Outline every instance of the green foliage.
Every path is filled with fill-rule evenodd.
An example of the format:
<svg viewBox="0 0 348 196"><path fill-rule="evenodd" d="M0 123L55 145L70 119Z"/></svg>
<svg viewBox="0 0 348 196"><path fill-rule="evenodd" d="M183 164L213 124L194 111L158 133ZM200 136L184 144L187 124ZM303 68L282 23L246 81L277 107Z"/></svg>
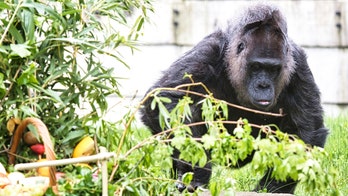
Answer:
<svg viewBox="0 0 348 196"><path fill-rule="evenodd" d="M46 124L55 143L54 149L58 159L70 157L77 142L87 134L95 137L98 145L107 147L109 151L116 150L122 133L115 122L111 122L104 119L110 108L107 101L108 96L122 96L118 88L118 79L114 69L111 65L107 67L103 63L103 57L111 57L115 64L128 65L122 59L117 47L124 46L133 51L137 39L142 33L143 25L152 9L151 2L147 0L85 1L74 1L70 0L56 1L11 0L0 2L0 127L1 163L6 166L7 160L7 151L11 144L11 133L7 131L6 123L11 118L23 119L27 117L38 117ZM91 179L89 174L75 169L71 170L61 167L68 175L65 181L60 181L60 186L65 195L95 194L100 192L101 188L100 179L97 183ZM16 163L33 161L38 157L21 141L17 155ZM132 159L130 164L126 169L135 164ZM129 147L135 143L128 142ZM114 193L115 188L109 190Z"/></svg>
<svg viewBox="0 0 348 196"><path fill-rule="evenodd" d="M324 165L328 168L332 167L338 169L337 175L336 184L339 189L342 193L342 195L348 195L348 162L347 164L348 156L348 152L347 154L348 148L348 114L342 115L341 116L335 117L326 118L327 125L330 130L330 134L327 140L327 145L326 143L325 149L328 153L324 160Z"/></svg>
<svg viewBox="0 0 348 196"><path fill-rule="evenodd" d="M330 133L327 140L325 147L325 157L320 156L320 161L321 167L323 167L325 171L330 171L331 175L335 180L334 187L341 192L341 195L348 195L348 183L347 178L348 172L347 155L348 129L348 124L347 115L341 115L337 117L328 117L325 119L326 125L330 130ZM234 177L236 181L236 189L239 191L246 191L250 190L254 187L261 175L248 175L254 171L250 164L238 170L232 170L228 168L218 167L217 172L224 172L224 176L227 178ZM295 195L303 196L308 195L307 186L306 184L301 183L296 187ZM335 190L332 188L327 188L327 192ZM329 193L325 193L321 195L329 195ZM312 195L319 195L317 192Z"/></svg>
<svg viewBox="0 0 348 196"><path fill-rule="evenodd" d="M63 195L77 195L75 196L84 195L89 195L91 196L96 195L101 195L102 191L101 180L101 175L96 172L95 173L90 169L86 167L83 167L79 166L75 168L71 167L65 167L64 171L66 175L67 176L59 181L60 186L58 186L59 190L59 192ZM111 193L115 190L110 186L109 188ZM55 193L51 193L52 195Z"/></svg>
<svg viewBox="0 0 348 196"><path fill-rule="evenodd" d="M39 117L47 126L55 142L55 147L58 158L70 157L74 145L85 135L96 135L101 140L100 145L111 145L103 136L110 130L107 123L103 119L109 109L107 97L111 95L121 96L118 87L118 83L114 68L102 65L102 58L106 56L113 57L115 63L126 65L117 50L118 46L125 46L133 50L135 41L142 32L142 28L147 16L147 12L152 10L150 2L146 0L101 1L49 1L13 0L0 3L0 26L0 46L0 129L1 147L9 148L10 142L10 136L6 129L6 122L11 118ZM19 155L28 156L28 148L24 148ZM100 122L99 126L91 126ZM18 162L24 161L19 158Z"/></svg>

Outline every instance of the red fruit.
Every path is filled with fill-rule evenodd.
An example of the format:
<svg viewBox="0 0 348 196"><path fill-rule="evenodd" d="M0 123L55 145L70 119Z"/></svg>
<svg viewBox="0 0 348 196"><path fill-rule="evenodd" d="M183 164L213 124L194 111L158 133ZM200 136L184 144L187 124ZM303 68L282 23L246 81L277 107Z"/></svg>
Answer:
<svg viewBox="0 0 348 196"><path fill-rule="evenodd" d="M36 154L41 155L45 152L45 149L43 144L35 144L31 146L30 145L31 150L36 153Z"/></svg>

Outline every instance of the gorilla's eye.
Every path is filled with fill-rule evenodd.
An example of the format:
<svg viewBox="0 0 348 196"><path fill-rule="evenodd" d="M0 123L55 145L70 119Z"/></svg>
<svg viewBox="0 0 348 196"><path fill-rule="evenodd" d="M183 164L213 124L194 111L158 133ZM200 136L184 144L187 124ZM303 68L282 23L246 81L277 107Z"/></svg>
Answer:
<svg viewBox="0 0 348 196"><path fill-rule="evenodd" d="M243 49L244 51L245 46L243 42L242 42L238 44L237 49L237 54L239 54Z"/></svg>
<svg viewBox="0 0 348 196"><path fill-rule="evenodd" d="M271 68L270 71L274 73L279 73L281 69L281 66L275 66Z"/></svg>
<svg viewBox="0 0 348 196"><path fill-rule="evenodd" d="M261 72L259 71L262 69L260 65L261 64L255 63L257 64L252 64L251 69L252 72L255 73Z"/></svg>

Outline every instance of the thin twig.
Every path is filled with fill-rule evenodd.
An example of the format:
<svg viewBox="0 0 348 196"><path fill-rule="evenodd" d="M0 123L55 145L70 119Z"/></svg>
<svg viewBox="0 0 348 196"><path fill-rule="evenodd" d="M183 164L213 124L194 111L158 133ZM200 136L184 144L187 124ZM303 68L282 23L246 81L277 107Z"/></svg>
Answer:
<svg viewBox="0 0 348 196"><path fill-rule="evenodd" d="M15 153L13 153L8 150L6 150L6 153L14 156L27 161L30 162L34 162L35 160L34 159L30 159L26 157L21 156Z"/></svg>
<svg viewBox="0 0 348 196"><path fill-rule="evenodd" d="M285 115L282 112L282 110L280 110L280 113L278 113L266 112L249 108L235 104L230 103L220 99L218 99L212 96L212 94L207 95L200 93L183 89L180 89L186 87L189 85L180 85L174 88L157 88L154 90L159 91L157 90L171 91L177 91L181 92L195 95L200 96L206 98L210 98L214 100L219 102L219 101L224 103L228 105L229 106L243 110L259 114L267 115L271 116L282 117ZM200 83L196 83L190 84L194 86L198 85L202 85L206 90L206 88L203 83L198 82Z"/></svg>
<svg viewBox="0 0 348 196"><path fill-rule="evenodd" d="M13 78L12 77L12 81L9 87L6 92L6 93L2 99L0 103L1 106L3 102L6 98L10 92L16 80L18 76L20 71L21 71L21 65L20 65L17 70Z"/></svg>
<svg viewBox="0 0 348 196"><path fill-rule="evenodd" d="M15 10L6 28L4 31L0 41L0 45L1 47L2 43L4 40L8 31L9 31L10 26L11 26L18 11L21 6L21 5L23 2L23 0L20 0L17 5Z"/></svg>

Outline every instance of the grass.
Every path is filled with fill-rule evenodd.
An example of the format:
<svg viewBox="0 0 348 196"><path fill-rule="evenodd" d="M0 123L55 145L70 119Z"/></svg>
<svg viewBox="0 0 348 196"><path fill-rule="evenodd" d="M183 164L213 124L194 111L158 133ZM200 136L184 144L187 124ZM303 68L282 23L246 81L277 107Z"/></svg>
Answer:
<svg viewBox="0 0 348 196"><path fill-rule="evenodd" d="M325 148L329 155L324 161L325 167L330 168L335 168L337 171L337 185L343 196L344 195L348 195L348 131L348 115L343 115L334 118L329 117L325 119L326 125L330 130L330 135L328 136ZM236 189L239 191L248 191L252 190L260 177L261 176L253 176L249 175L251 167L247 166L237 170L230 170L226 171L225 176L232 176L236 181ZM305 195L303 188L299 185L296 190L295 195ZM217 168L218 172L221 172L222 168Z"/></svg>
<svg viewBox="0 0 348 196"><path fill-rule="evenodd" d="M331 132L329 136L326 144L325 149L329 154L328 158L325 160L325 164L327 164L327 166L331 166L338 170L338 177L337 184L341 191L343 195L348 195L348 161L347 163L348 157L348 115L342 115L336 118L327 118L326 123Z"/></svg>

